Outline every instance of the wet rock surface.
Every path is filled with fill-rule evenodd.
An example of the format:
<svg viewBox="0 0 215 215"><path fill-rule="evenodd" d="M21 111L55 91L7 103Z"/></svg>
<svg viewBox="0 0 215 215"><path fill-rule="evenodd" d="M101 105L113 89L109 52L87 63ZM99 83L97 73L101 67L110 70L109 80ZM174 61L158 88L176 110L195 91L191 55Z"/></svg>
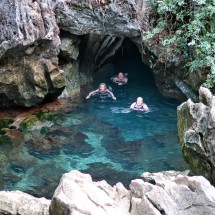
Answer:
<svg viewBox="0 0 215 215"><path fill-rule="evenodd" d="M182 104L178 107L178 124L179 140L185 159L195 174L202 175L209 179L213 184L215 181L215 160L214 156L215 150L215 97L208 89L201 87L199 91L199 103L193 103L190 99L186 102Z"/></svg>

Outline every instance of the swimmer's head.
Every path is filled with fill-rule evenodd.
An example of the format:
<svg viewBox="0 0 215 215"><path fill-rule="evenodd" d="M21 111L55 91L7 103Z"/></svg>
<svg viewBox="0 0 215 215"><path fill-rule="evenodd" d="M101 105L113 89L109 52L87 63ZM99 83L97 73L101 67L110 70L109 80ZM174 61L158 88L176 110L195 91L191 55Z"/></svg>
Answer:
<svg viewBox="0 0 215 215"><path fill-rule="evenodd" d="M125 77L123 73L121 71L119 74L118 72L118 77L119 79L123 79Z"/></svg>
<svg viewBox="0 0 215 215"><path fill-rule="evenodd" d="M102 92L104 92L107 88L106 84L105 83L101 83L99 86L99 90Z"/></svg>
<svg viewBox="0 0 215 215"><path fill-rule="evenodd" d="M136 102L138 106L139 105L142 105L143 103L143 98L142 97L138 97Z"/></svg>

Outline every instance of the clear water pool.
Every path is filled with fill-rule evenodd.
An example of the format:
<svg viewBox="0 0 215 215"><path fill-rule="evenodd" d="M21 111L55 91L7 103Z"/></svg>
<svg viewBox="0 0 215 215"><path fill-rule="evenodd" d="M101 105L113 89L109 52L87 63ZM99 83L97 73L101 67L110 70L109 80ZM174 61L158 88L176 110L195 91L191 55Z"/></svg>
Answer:
<svg viewBox="0 0 215 215"><path fill-rule="evenodd" d="M41 129L32 129L29 133L29 138L25 141L21 147L12 147L0 146L2 151L10 158L5 168L2 168L0 177L1 189L6 190L13 190L18 189L27 192L36 196L42 196L51 197L63 173L76 169L91 174L94 180L106 180L113 185L120 181L127 187L131 179L138 178L145 171L155 172L165 170L178 170L182 171L188 168L183 159L179 146L177 138L177 129L176 108L179 102L163 97L158 91L154 83L153 78L148 68L144 66L139 58L135 57L126 60L117 62L114 69L111 67L106 67L106 72L96 75L94 86L95 88L101 82L106 82L112 89L118 100L114 101L110 98L93 97L78 108L71 112L58 115L53 124ZM127 72L129 80L126 86L115 86L109 82L109 78L118 71ZM134 102L138 96L143 96L145 101L150 108L150 112L129 111L130 104ZM14 157L10 155L14 153Z"/></svg>

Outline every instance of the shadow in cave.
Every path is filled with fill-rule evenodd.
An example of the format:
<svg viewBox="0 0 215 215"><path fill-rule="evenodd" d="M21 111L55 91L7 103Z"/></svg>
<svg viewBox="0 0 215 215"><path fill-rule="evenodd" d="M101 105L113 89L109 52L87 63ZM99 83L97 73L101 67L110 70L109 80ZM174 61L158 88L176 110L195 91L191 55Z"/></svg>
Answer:
<svg viewBox="0 0 215 215"><path fill-rule="evenodd" d="M108 64L112 64L114 68L112 70L108 71L106 69L102 69L102 68L98 71L95 77L95 80L96 86L101 82L108 82L108 79L116 75L120 72L127 73L128 75L128 88L133 91L137 87L138 89L140 84L143 88L147 88L147 90L154 89L158 91L154 81L154 79L152 71L147 65L143 63L140 52L139 51L137 47L129 38L125 38L123 41L122 46L116 51L115 55L108 59L103 66L103 67Z"/></svg>

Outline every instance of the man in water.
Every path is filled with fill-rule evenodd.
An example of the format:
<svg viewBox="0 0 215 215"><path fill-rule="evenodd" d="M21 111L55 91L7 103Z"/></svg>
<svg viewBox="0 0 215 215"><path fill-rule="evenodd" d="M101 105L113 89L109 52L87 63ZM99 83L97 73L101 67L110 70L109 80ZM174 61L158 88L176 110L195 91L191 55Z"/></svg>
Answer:
<svg viewBox="0 0 215 215"><path fill-rule="evenodd" d="M136 101L136 102L133 103L130 107L130 109L144 111L149 111L149 109L147 105L143 102L143 98L142 97L138 97Z"/></svg>
<svg viewBox="0 0 215 215"><path fill-rule="evenodd" d="M91 92L90 92L86 98L87 99L89 99L93 94L97 93L101 94L101 95L106 93L110 94L113 100L116 100L116 98L112 92L108 89L107 88L106 84L102 83L100 84L98 89Z"/></svg>
<svg viewBox="0 0 215 215"><path fill-rule="evenodd" d="M117 74L119 75L115 76L117 77L111 78L112 82L113 82L119 85L122 85L127 83L128 79L121 71L120 73Z"/></svg>

